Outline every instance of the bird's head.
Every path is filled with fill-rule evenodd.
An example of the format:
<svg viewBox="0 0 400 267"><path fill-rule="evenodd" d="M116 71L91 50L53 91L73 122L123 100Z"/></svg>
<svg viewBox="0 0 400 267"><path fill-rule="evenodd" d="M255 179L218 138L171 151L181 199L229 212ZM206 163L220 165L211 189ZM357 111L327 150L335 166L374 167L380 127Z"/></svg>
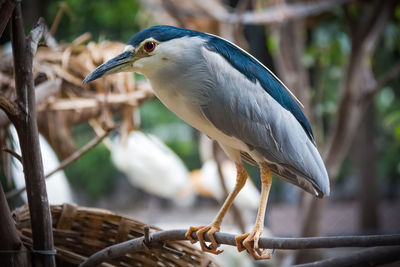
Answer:
<svg viewBox="0 0 400 267"><path fill-rule="evenodd" d="M159 25L140 31L129 40L125 48L124 52L99 66L83 80L83 84L89 82L110 74L126 71L132 71L141 73L147 76L166 66L179 65L181 57L187 59L189 56L196 57L192 52L195 48L200 46L204 41L201 37L207 36L200 32L169 26Z"/></svg>

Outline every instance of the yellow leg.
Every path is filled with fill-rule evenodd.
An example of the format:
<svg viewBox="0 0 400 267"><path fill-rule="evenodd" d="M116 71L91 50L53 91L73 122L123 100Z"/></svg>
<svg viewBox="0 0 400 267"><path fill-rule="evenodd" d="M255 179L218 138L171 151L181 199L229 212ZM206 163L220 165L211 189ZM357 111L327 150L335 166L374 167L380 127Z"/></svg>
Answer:
<svg viewBox="0 0 400 267"><path fill-rule="evenodd" d="M259 239L262 235L264 227L264 222L265 212L267 204L269 193L271 187L272 181L272 173L268 167L264 165L260 165L261 178L262 186L260 203L258 212L255 224L253 230L249 233L242 235L236 237L236 244L239 251L246 250L252 255L255 260L264 259L270 259L271 253L265 254L265 250L259 248L258 243Z"/></svg>
<svg viewBox="0 0 400 267"><path fill-rule="evenodd" d="M242 164L236 164L237 171L237 175L236 182L235 186L233 190L228 196L220 210L210 225L206 226L190 227L185 236L189 240L193 243L197 241L191 237L192 232L197 231L196 234L201 246L202 250L209 253L218 254L222 252L221 250L217 250L218 245L219 246L214 237L214 232L219 232L222 221L232 203L237 195L246 183L247 175L248 177L246 170ZM206 232L211 242L210 246L205 245L204 235Z"/></svg>

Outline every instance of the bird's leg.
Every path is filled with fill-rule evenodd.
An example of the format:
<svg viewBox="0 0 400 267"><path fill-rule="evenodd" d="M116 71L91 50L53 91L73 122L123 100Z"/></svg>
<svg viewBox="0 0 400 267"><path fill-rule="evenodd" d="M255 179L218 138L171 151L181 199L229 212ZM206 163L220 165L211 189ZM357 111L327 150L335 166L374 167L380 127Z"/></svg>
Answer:
<svg viewBox="0 0 400 267"><path fill-rule="evenodd" d="M261 196L259 208L255 224L253 230L249 233L235 237L236 245L239 251L239 252L246 249L252 255L255 260L264 259L269 259L271 255L269 252L267 255L265 250L258 247L258 243L259 239L262 235L264 227L264 220L268 197L272 182L272 173L268 167L261 164L260 167L262 187L261 192Z"/></svg>
<svg viewBox="0 0 400 267"><path fill-rule="evenodd" d="M209 253L218 254L222 252L221 250L217 250L218 244L215 239L214 234L215 232L219 232L222 221L232 203L237 195L246 183L247 175L246 170L242 164L236 163L237 173L236 183L234 189L230 193L226 199L217 215L210 225L206 226L190 227L185 236L189 240L193 243L197 242L191 236L192 232L197 231L196 234L201 246L202 250ZM211 242L210 246L205 245L204 235L206 232Z"/></svg>

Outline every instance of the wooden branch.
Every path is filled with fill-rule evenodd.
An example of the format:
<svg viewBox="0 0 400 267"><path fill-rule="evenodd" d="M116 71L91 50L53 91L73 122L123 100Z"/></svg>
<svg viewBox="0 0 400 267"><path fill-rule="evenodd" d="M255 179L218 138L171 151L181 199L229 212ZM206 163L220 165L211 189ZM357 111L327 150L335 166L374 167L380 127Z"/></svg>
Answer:
<svg viewBox="0 0 400 267"><path fill-rule="evenodd" d="M400 235L375 235L373 236L348 236L326 237L298 238L260 238L259 243L259 248L280 249L287 249L291 250L296 249L326 248L343 247L364 247L387 246L400 245ZM185 236L186 230L167 230L151 234L148 242L144 242L144 237L134 239L110 246L90 256L87 260L80 264L80 267L96 266L105 261L111 259L121 256L132 251L141 251L146 250L154 245L159 247L159 245L167 241L187 240ZM218 232L215 235L216 240L219 244L223 244L232 246L236 246L235 235ZM197 239L196 233L192 233L192 238ZM206 241L210 241L207 235L204 235Z"/></svg>
<svg viewBox="0 0 400 267"><path fill-rule="evenodd" d="M365 101L370 101L380 90L392 82L396 79L400 77L400 61L396 63L388 70L388 71L379 78L377 82L375 87L370 90L366 96L364 96L368 99Z"/></svg>
<svg viewBox="0 0 400 267"><path fill-rule="evenodd" d="M66 3L67 2L62 2L59 4L59 8L58 10L55 18L50 28L49 34L52 36L55 36L55 34L61 21L64 11L65 13L68 9L68 7Z"/></svg>
<svg viewBox="0 0 400 267"><path fill-rule="evenodd" d="M79 98L79 97L68 99L61 99L54 102L47 106L46 110L68 111L72 110L77 111L85 109L97 108L99 105L104 104L112 105L115 104L129 104L133 106L138 106L140 100L146 99L153 94L149 92L137 91L127 93L109 94L107 95L103 94L99 94L93 95L93 98ZM43 111L44 109L42 108L38 111Z"/></svg>
<svg viewBox="0 0 400 267"><path fill-rule="evenodd" d="M63 160L57 168L47 174L46 173L45 179L49 178L51 176L57 172L64 169L71 164L76 161L93 148L105 139L115 128L111 128L106 130L105 131L101 136L97 136L89 142L84 146L72 154L67 158ZM13 190L7 193L6 196L7 200L10 200L18 196L26 190L26 187L21 187L23 188Z"/></svg>
<svg viewBox="0 0 400 267"><path fill-rule="evenodd" d="M32 56L32 61L33 59L33 57L36 53L39 42L41 39L46 37L47 33L47 28L45 24L45 22L43 18L40 18L37 23L37 24L31 31L27 37L27 39L26 41L29 48L31 49L30 52Z"/></svg>
<svg viewBox="0 0 400 267"><path fill-rule="evenodd" d="M2 95L0 95L0 108L10 117L15 117L19 115L20 111L18 107L10 100Z"/></svg>
<svg viewBox="0 0 400 267"><path fill-rule="evenodd" d="M8 153L12 156L15 157L22 165L22 158L19 154L15 152L10 149L6 148L4 148L3 151Z"/></svg>
<svg viewBox="0 0 400 267"><path fill-rule="evenodd" d="M10 19L17 2L16 0L2 0L4 1L0 1L0 37L1 37L4 30Z"/></svg>
<svg viewBox="0 0 400 267"><path fill-rule="evenodd" d="M48 173L45 177L46 179L57 172L64 169L65 168L71 164L76 161L101 142L116 128L109 128L111 129L106 129L104 133L100 136L97 136L81 148L64 160L61 163L56 169Z"/></svg>
<svg viewBox="0 0 400 267"><path fill-rule="evenodd" d="M44 34L45 30L45 26L43 20L39 20L39 24L35 26L28 38L25 38L22 17L21 7L19 3L14 10L11 21L11 36L13 52L15 85L17 97L16 103L21 110L21 114L15 118L10 117L17 131L20 145L28 199L31 218L33 240L34 260L35 266L47 266L51 267L55 266L54 248L51 217L47 196L46 187L43 175L43 168L41 152L39 142L36 115L35 91L33 77L33 57L38 43Z"/></svg>
<svg viewBox="0 0 400 267"><path fill-rule="evenodd" d="M38 85L35 90L36 90L36 106L38 106L49 97L58 93L61 89L61 83L62 83L61 79L57 78L55 79L46 81ZM9 120L7 116L7 112L5 115L0 109L0 128L2 128L8 125L10 121ZM6 99L6 101L11 102L12 102L13 107L17 109L18 116L20 111L20 110L18 106L14 104L11 100ZM0 98L2 97L4 96L0 96Z"/></svg>
<svg viewBox="0 0 400 267"><path fill-rule="evenodd" d="M313 15L317 15L330 10L338 6L339 6L344 4L352 0L333 0L329 1L320 1L308 3L307 2L301 3L289 4L283 3L261 11L256 11L246 12L238 16L235 14L231 14L226 20L231 23L236 23L239 21L244 24L263 24L280 23L296 19L305 18Z"/></svg>
<svg viewBox="0 0 400 267"><path fill-rule="evenodd" d="M331 10L336 7L352 1L354 0L334 0L326 1L322 0L309 3L305 0L303 3L289 4L286 3L277 5L260 11L251 11L238 14L238 12L230 13L217 1L211 5L209 1L203 1L197 0L196 3L203 9L199 11L194 11L187 8L181 8L169 1L162 1L163 5L157 4L158 5L146 3L149 1L141 1L148 9L156 10L162 7L168 11L174 18L180 18L180 24L183 17L196 18L206 18L218 21L222 23L236 24L259 25L285 22L291 20L299 19L323 13ZM170 12L172 8L174 12Z"/></svg>
<svg viewBox="0 0 400 267"><path fill-rule="evenodd" d="M355 266L379 266L390 263L400 260L400 246L391 246L387 247L379 247L366 249L347 255L331 258L324 260L319 261L305 264L295 265L297 267L325 267L348 266L346 267Z"/></svg>

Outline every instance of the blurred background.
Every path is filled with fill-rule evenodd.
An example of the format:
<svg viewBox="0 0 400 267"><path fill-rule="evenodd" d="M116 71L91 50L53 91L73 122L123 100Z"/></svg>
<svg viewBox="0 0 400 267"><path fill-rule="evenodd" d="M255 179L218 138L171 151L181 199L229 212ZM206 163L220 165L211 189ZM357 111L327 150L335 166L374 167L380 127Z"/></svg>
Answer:
<svg viewBox="0 0 400 267"><path fill-rule="evenodd" d="M395 1L307 0L198 0L189 1L169 0L128 0L66 1L32 0L21 2L27 32L40 16L44 17L52 35L45 46L39 48L34 64L35 82L39 96L38 115L45 174L57 168L59 164L92 140L115 128L103 141L64 169L48 178L47 186L50 202L56 204L66 202L105 208L166 229L182 228L207 224L213 219L235 179L235 169L217 145L175 116L155 98L145 78L137 74L126 73L109 76L84 87L81 80L98 65L121 52L129 38L141 29L158 24L174 25L216 34L234 42L248 51L280 77L302 102L315 134L319 150L324 158L332 184L331 196L323 200L317 200L275 176L266 215L265 236L302 236L400 233L400 6ZM247 165L251 180L239 196L223 225L222 232L240 233L251 229L257 212L259 196L259 174L256 168ZM9 202L15 209L26 201L25 195L11 196L15 189L25 186L20 163L2 151L1 183L9 193ZM3 95L12 96L13 90L11 50L7 28L1 39L0 86ZM302 262L350 251L331 250L280 253L274 258L276 267L285 263ZM16 135L4 114L0 114L0 138L3 146L18 151ZM235 251L225 254L225 266L244 266Z"/></svg>

